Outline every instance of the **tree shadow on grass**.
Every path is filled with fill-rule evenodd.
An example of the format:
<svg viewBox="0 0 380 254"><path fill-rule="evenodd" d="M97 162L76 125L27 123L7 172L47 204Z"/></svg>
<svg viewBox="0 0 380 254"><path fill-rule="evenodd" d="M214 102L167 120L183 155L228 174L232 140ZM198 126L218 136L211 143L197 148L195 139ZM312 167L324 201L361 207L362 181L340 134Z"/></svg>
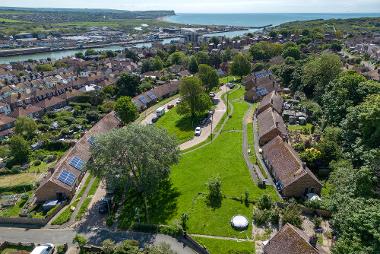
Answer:
<svg viewBox="0 0 380 254"><path fill-rule="evenodd" d="M182 131L189 131L194 130L195 127L199 125L202 120L203 119L207 117L207 114L203 114L199 116L197 116L193 119L192 120L191 116L184 116L177 120L175 124L176 128L177 128Z"/></svg>
<svg viewBox="0 0 380 254"><path fill-rule="evenodd" d="M176 213L177 209L177 200L180 194L177 189L173 187L171 181L163 181L160 186L160 190L150 197L148 202L149 206L148 210L149 218L149 223L145 217L145 210L143 201L137 193L133 191L127 192L125 203L123 206L119 222L119 227L127 229L132 227L136 223L164 224Z"/></svg>

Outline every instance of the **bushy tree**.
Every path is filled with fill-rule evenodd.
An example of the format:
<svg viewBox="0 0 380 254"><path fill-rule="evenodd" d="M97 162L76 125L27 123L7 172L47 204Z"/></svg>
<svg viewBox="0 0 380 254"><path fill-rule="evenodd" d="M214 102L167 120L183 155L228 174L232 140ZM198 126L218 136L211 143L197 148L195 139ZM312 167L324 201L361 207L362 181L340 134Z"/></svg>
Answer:
<svg viewBox="0 0 380 254"><path fill-rule="evenodd" d="M117 95L120 96L128 96L132 97L136 96L138 92L138 88L140 84L140 77L136 75L126 73L121 75L121 76L116 83L117 91Z"/></svg>
<svg viewBox="0 0 380 254"><path fill-rule="evenodd" d="M308 97L313 97L320 101L323 95L326 90L327 85L336 78L341 72L342 65L339 56L332 54L325 53L320 56L310 60L305 65L303 69L302 84L303 82L303 90Z"/></svg>
<svg viewBox="0 0 380 254"><path fill-rule="evenodd" d="M29 140L34 136L37 129L37 125L35 121L31 118L27 117L18 117L15 124L15 133L18 135L20 135Z"/></svg>
<svg viewBox="0 0 380 254"><path fill-rule="evenodd" d="M210 91L214 88L219 86L219 78L216 70L210 66L209 65L201 64L199 66L198 76L206 90Z"/></svg>
<svg viewBox="0 0 380 254"><path fill-rule="evenodd" d="M268 60L273 57L280 55L282 52L282 45L278 43L264 42L260 42L251 46L249 51L253 59L253 60L257 61L264 60Z"/></svg>
<svg viewBox="0 0 380 254"><path fill-rule="evenodd" d="M251 64L247 58L243 54L239 53L233 59L233 61L230 67L230 73L233 75L238 76L241 78L246 75L250 74L251 70Z"/></svg>
<svg viewBox="0 0 380 254"><path fill-rule="evenodd" d="M27 162L29 159L30 152L30 147L29 143L21 136L19 135L15 135L10 138L9 143L10 153L13 157L13 163L16 164L21 164Z"/></svg>
<svg viewBox="0 0 380 254"><path fill-rule="evenodd" d="M194 74L198 72L198 64L197 60L193 55L190 59L188 69L191 74Z"/></svg>
<svg viewBox="0 0 380 254"><path fill-rule="evenodd" d="M186 77L181 80L180 85L180 94L182 99L181 103L177 107L177 113L184 115L189 115L193 118L203 113L210 108L212 104L208 94L206 94L203 87L202 87L200 79L196 77Z"/></svg>
<svg viewBox="0 0 380 254"><path fill-rule="evenodd" d="M110 188L115 187L123 187L129 191L133 191L134 195L140 198L144 211L145 217L145 221L149 223L150 219L149 214L149 206L158 201L157 197L161 195L167 195L160 191L164 183L169 181L170 166L178 162L179 156L179 152L175 138L168 135L167 131L153 126L145 126L134 124L130 124L125 127L120 129L116 129L97 137L97 142L91 148L92 160L88 163L88 167L94 175L106 180L107 184Z"/></svg>
<svg viewBox="0 0 380 254"><path fill-rule="evenodd" d="M301 212L299 208L298 209L297 204L292 202L285 207L282 212L282 220L284 224L289 223L295 226L300 228L302 224Z"/></svg>
<svg viewBox="0 0 380 254"><path fill-rule="evenodd" d="M293 47L289 47L284 50L282 54L283 58L291 57L296 60L300 59L301 55L301 53L298 47L296 46L291 46Z"/></svg>
<svg viewBox="0 0 380 254"><path fill-rule="evenodd" d="M119 98L118 98L115 104L115 110L118 116L123 122L125 124L132 122L137 119L138 115L138 111L136 107L129 96L123 96Z"/></svg>
<svg viewBox="0 0 380 254"><path fill-rule="evenodd" d="M208 52L204 51L200 51L195 54L195 56L197 60L198 64L209 64L209 56Z"/></svg>
<svg viewBox="0 0 380 254"><path fill-rule="evenodd" d="M218 177L213 177L208 180L206 185L207 185L208 190L207 199L208 203L211 207L216 208L221 206L222 198L223 198L221 189L222 185L221 179Z"/></svg>
<svg viewBox="0 0 380 254"><path fill-rule="evenodd" d="M258 204L258 208L263 210L266 209L270 209L272 206L272 200L270 196L266 194L265 194L261 196L259 200L257 206Z"/></svg>

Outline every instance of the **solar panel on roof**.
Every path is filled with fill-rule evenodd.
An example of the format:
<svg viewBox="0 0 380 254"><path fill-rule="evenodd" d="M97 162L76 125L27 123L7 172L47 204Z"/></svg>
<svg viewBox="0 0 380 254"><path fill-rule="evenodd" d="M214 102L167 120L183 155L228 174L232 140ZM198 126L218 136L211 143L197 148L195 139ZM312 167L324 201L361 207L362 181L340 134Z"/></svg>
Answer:
<svg viewBox="0 0 380 254"><path fill-rule="evenodd" d="M154 94L152 91L148 91L147 94L152 100L157 100L158 99Z"/></svg>
<svg viewBox="0 0 380 254"><path fill-rule="evenodd" d="M141 95L139 98L139 99L143 104L147 104L148 102L145 97Z"/></svg>
<svg viewBox="0 0 380 254"><path fill-rule="evenodd" d="M74 185L74 184L76 180L76 176L70 172L66 170L63 170L58 178L58 180L65 184L66 184L70 186Z"/></svg>
<svg viewBox="0 0 380 254"><path fill-rule="evenodd" d="M256 93L257 95L262 96L266 95L268 92L266 88L257 88Z"/></svg>
<svg viewBox="0 0 380 254"><path fill-rule="evenodd" d="M82 171L80 170L82 170L84 165L84 161L77 156L75 156L70 160L69 165L70 165L78 170Z"/></svg>

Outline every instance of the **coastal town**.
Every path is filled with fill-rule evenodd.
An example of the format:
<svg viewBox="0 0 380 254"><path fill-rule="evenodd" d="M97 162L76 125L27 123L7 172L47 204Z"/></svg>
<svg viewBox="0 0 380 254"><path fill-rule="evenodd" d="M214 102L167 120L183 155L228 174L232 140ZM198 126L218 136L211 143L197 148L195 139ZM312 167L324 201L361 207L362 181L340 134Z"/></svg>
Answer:
<svg viewBox="0 0 380 254"><path fill-rule="evenodd" d="M81 17L82 11L39 11L6 9L0 15L1 26L14 25L9 20L20 22L34 22L39 19L54 23L85 22L91 23L67 32L53 30L44 32L0 31L0 91L0 254L21 253L134 253L270 254L291 253L378 253L379 172L380 42L379 18L299 21L276 26L185 25L166 22L160 18L173 14L169 11L141 13L91 10L86 18ZM39 53L68 51L63 57L37 57ZM116 27L115 19L134 20L127 28ZM15 56L22 56L20 61L5 61Z"/></svg>

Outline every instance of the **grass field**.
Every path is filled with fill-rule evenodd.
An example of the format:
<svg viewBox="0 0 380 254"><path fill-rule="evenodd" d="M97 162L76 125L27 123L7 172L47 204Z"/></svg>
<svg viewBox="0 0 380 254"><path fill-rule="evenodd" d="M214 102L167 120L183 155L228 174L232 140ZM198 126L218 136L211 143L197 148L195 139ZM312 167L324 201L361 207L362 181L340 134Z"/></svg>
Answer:
<svg viewBox="0 0 380 254"><path fill-rule="evenodd" d="M98 188L100 183L100 179L98 178L96 178L93 183L89 190L88 195L84 201L83 202L76 217L76 220L80 220L86 212L88 209L88 207L94 195Z"/></svg>
<svg viewBox="0 0 380 254"><path fill-rule="evenodd" d="M240 232L236 231L230 227L230 219L237 214L242 214L251 220L252 214L252 205L247 206L241 202L231 199L232 197L239 198L243 197L245 192L248 191L250 200L257 200L263 193L269 193L275 200L276 196L274 190L269 188L263 190L258 188L252 181L242 155L242 120L245 113L249 108L249 104L240 99L244 92L243 87L230 95L233 99L234 110L233 115L228 121L220 136L211 144L190 153L183 155L178 165L173 167L171 176L173 184L181 194L178 199L178 210L172 221L179 219L182 213L187 213L189 216L188 224L190 233L225 236L233 236L241 238L252 238L250 226L247 231ZM204 194L207 193L206 184L209 178L219 176L222 181L222 192L226 197L219 208L212 208L207 205Z"/></svg>
<svg viewBox="0 0 380 254"><path fill-rule="evenodd" d="M20 23L20 21L11 19L1 18L0 19L0 23Z"/></svg>
<svg viewBox="0 0 380 254"><path fill-rule="evenodd" d="M166 129L168 132L176 137L179 143L183 143L193 138L194 136L194 131L195 127L193 125L191 118L182 116L177 113L175 108L173 108L167 112L156 122L156 126L160 128Z"/></svg>
<svg viewBox="0 0 380 254"><path fill-rule="evenodd" d="M307 134L311 134L312 132L313 125L309 123L305 124L307 125L288 125L289 132L290 131L301 131L303 133Z"/></svg>
<svg viewBox="0 0 380 254"><path fill-rule="evenodd" d="M19 217L19 215L21 211L27 200L28 199L20 199L14 206L8 207L0 210L0 217ZM28 193L28 195L31 195L31 193Z"/></svg>
<svg viewBox="0 0 380 254"><path fill-rule="evenodd" d="M0 176L0 187L6 187L24 184L33 183L35 182L39 174L33 173L19 173L21 174L10 175Z"/></svg>
<svg viewBox="0 0 380 254"><path fill-rule="evenodd" d="M232 252L233 253L255 253L254 243L252 242L239 242L231 240L226 240L214 239L199 237L191 237L195 240L202 245L208 250L210 254L228 254Z"/></svg>

